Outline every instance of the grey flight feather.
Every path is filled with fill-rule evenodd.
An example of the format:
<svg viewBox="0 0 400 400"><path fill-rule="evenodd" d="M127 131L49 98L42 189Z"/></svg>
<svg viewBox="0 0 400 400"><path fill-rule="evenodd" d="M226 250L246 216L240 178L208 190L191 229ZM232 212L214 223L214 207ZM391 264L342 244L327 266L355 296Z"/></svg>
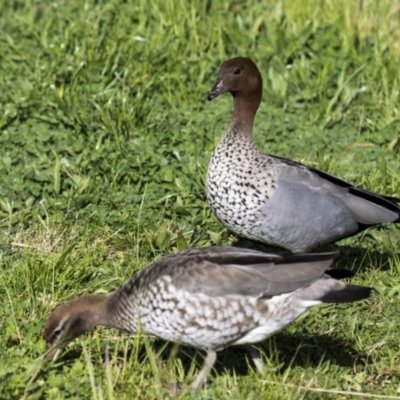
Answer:
<svg viewBox="0 0 400 400"><path fill-rule="evenodd" d="M277 168L279 179L277 185L282 180L292 185L295 183L303 185L312 190L315 194L329 196L334 196L342 202L342 207L347 209L350 216L358 223L366 225L371 225L381 223L388 223L396 221L399 217L398 211L396 212L362 197L358 194L354 194L350 193L349 188L339 186L332 182L321 177L311 170L299 165L293 166L285 164Z"/></svg>
<svg viewBox="0 0 400 400"><path fill-rule="evenodd" d="M201 293L211 296L238 295L262 297L269 297L295 291L309 285L324 276L325 271L330 268L335 259L341 254L337 252L320 254L296 255L274 255L246 249L234 248L212 247L207 250L197 251L191 250L167 257L165 257L146 270L146 276L142 276L144 286L164 275L168 275L171 279L171 283L177 288L193 293ZM130 282L126 285L130 287Z"/></svg>

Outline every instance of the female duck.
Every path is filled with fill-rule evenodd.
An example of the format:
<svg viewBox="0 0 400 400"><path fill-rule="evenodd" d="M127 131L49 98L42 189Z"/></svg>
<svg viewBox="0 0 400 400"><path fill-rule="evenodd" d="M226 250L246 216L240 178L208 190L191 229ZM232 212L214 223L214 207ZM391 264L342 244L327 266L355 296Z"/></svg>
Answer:
<svg viewBox="0 0 400 400"><path fill-rule="evenodd" d="M280 256L246 249L223 247L211 247L187 250L165 257L137 273L118 290L108 296L88 295L77 298L57 307L47 320L45 327L45 338L48 350L47 358L52 358L58 351L80 335L93 329L99 324L132 332L142 331L160 338L205 350L207 354L204 366L191 387L194 391L202 386L216 359L216 351L232 345L259 343L286 326L309 308L322 302L335 303L354 301L367 298L372 290L367 287L348 285L334 279L349 276L347 271L329 270L341 253L290 255ZM262 371L263 365L257 352L250 347L250 354L258 370Z"/></svg>

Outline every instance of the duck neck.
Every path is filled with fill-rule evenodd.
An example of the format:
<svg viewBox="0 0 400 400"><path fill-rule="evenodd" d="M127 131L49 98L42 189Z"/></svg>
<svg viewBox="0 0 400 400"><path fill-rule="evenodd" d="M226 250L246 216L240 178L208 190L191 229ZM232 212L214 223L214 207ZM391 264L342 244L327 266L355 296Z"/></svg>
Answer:
<svg viewBox="0 0 400 400"><path fill-rule="evenodd" d="M99 295L87 295L80 298L82 306L81 307L81 313L88 331L99 325L110 326L108 317L107 312L107 307L108 297Z"/></svg>
<svg viewBox="0 0 400 400"><path fill-rule="evenodd" d="M261 91L258 91L251 96L246 95L246 93L240 92L232 93L234 98L234 107L230 130L242 133L249 138L251 138L254 120L257 111L261 101Z"/></svg>
<svg viewBox="0 0 400 400"><path fill-rule="evenodd" d="M107 297L107 302L105 306L105 319L107 322L107 326L125 330L132 332L137 331L137 317L138 319L136 299L134 298L127 297L123 287L111 294ZM129 314L129 318L125 317Z"/></svg>

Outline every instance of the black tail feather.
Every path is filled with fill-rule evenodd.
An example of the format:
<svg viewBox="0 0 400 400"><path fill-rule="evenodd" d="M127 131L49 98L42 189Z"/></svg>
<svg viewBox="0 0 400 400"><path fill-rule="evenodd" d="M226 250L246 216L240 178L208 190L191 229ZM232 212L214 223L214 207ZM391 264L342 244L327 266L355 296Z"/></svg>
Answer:
<svg viewBox="0 0 400 400"><path fill-rule="evenodd" d="M327 272L326 270L326 274L333 278L338 280L346 278L350 278L354 276L355 274L352 272L348 270L328 270Z"/></svg>
<svg viewBox="0 0 400 400"><path fill-rule="evenodd" d="M346 285L342 290L338 290L327 293L322 297L319 300L326 303L340 303L351 302L360 300L368 298L371 294L374 289L368 287L353 285Z"/></svg>
<svg viewBox="0 0 400 400"><path fill-rule="evenodd" d="M282 259L275 262L275 264L304 263L307 262L312 262L323 261L332 259L336 262L345 257L347 253L344 251L333 251L335 252L317 253L304 253L280 254L282 257Z"/></svg>

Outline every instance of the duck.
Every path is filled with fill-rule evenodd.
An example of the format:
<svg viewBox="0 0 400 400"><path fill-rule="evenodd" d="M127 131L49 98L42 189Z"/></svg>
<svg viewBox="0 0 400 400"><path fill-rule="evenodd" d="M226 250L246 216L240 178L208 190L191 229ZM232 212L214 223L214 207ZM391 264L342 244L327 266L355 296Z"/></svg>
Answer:
<svg viewBox="0 0 400 400"><path fill-rule="evenodd" d="M118 289L109 295L85 295L69 301L57 307L46 320L44 331L47 352L45 356L46 360L55 359L61 350L76 338L100 325L124 330L133 333L140 331L164 340L204 350L206 354L204 365L189 389L195 391L202 387L216 360L216 352L230 346L245 345L258 371L262 372L264 367L261 357L252 344L260 342L284 328L308 309L322 303L338 303L351 302L368 298L373 288L342 283L339 279L353 275L347 270L331 270L332 265L343 256L340 252L314 254L282 255L265 253L255 250L232 247L216 246L190 249L166 256L136 273Z"/></svg>
<svg viewBox="0 0 400 400"><path fill-rule="evenodd" d="M208 96L209 101L228 91L233 97L234 105L232 118L228 129L213 153L208 168L206 182L206 194L208 203L216 217L233 233L244 238L289 250L293 253L310 251L315 248L356 234L374 225L385 223L400 223L399 199L364 190L325 172L283 158L261 153L252 139L253 123L262 98L262 76L255 63L248 58L238 57L226 61L220 66L217 81Z"/></svg>

